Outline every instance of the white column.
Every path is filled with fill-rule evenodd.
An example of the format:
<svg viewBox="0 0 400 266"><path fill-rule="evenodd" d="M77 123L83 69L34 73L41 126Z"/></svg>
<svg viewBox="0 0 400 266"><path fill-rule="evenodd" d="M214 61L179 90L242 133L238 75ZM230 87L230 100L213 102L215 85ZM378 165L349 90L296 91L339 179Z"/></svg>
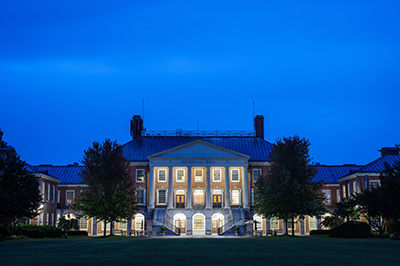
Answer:
<svg viewBox="0 0 400 266"><path fill-rule="evenodd" d="M248 209L249 209L249 200L248 193L249 195L248 186L248 167L243 167L243 187L242 185L243 191L243 208Z"/></svg>
<svg viewBox="0 0 400 266"><path fill-rule="evenodd" d="M206 196L205 194L206 198L206 208L209 209L211 208L210 200L211 196L210 181L210 167L207 167L206 174Z"/></svg>
<svg viewBox="0 0 400 266"><path fill-rule="evenodd" d="M172 209L173 207L173 167L171 167L173 166L169 167L168 182L168 209Z"/></svg>
<svg viewBox="0 0 400 266"><path fill-rule="evenodd" d="M192 190L191 186L192 176L192 167L188 167L187 180L187 203L186 208L191 209L192 207Z"/></svg>
<svg viewBox="0 0 400 266"><path fill-rule="evenodd" d="M150 167L149 186L149 207L150 209L154 209L155 207L155 180L154 167Z"/></svg>
<svg viewBox="0 0 400 266"><path fill-rule="evenodd" d="M227 165L225 168L225 208L230 208L230 191L229 187L230 185L229 178L230 180L229 173L229 168Z"/></svg>

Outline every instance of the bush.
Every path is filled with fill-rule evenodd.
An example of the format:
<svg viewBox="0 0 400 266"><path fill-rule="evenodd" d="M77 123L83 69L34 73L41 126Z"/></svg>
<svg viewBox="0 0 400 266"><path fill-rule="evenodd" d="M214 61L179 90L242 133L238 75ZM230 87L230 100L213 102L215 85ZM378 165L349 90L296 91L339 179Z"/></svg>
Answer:
<svg viewBox="0 0 400 266"><path fill-rule="evenodd" d="M88 232L86 231L69 231L68 234L68 236L88 236Z"/></svg>
<svg viewBox="0 0 400 266"><path fill-rule="evenodd" d="M366 223L355 221L350 221L345 223L330 230L330 237L347 238L368 238L370 234L370 226Z"/></svg>
<svg viewBox="0 0 400 266"><path fill-rule="evenodd" d="M58 228L53 226L45 225L41 226L31 225L21 225L17 227L16 234L18 235L22 235L26 236L30 238L42 238L47 237L54 238L61 237L62 233L62 231Z"/></svg>
<svg viewBox="0 0 400 266"><path fill-rule="evenodd" d="M390 223L389 226L389 232L391 233L395 233L400 234L400 223Z"/></svg>
<svg viewBox="0 0 400 266"><path fill-rule="evenodd" d="M330 230L325 230L319 229L321 230L311 230L310 233L311 236L328 235L329 237Z"/></svg>

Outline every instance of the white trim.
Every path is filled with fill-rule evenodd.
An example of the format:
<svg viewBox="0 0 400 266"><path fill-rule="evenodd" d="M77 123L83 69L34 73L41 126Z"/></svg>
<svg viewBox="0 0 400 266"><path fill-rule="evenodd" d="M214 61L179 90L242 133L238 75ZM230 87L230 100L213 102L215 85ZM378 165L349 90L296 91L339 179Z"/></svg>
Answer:
<svg viewBox="0 0 400 266"><path fill-rule="evenodd" d="M68 199L67 195L68 197L68 192L73 192L72 202L73 201L75 200L75 191L73 190L66 190L65 195L65 204L66 206L70 206L71 204L68 203Z"/></svg>
<svg viewBox="0 0 400 266"><path fill-rule="evenodd" d="M136 175L135 177L136 183L144 183L145 181L145 176L146 174L145 169L136 169L135 173ZM138 171L143 171L143 179L142 181L138 180Z"/></svg>
<svg viewBox="0 0 400 266"><path fill-rule="evenodd" d="M146 204L146 189L142 188L136 188L136 194L138 190L139 191L143 191L143 203L141 203L137 202L137 204L141 206L145 206Z"/></svg>
<svg viewBox="0 0 400 266"><path fill-rule="evenodd" d="M206 231L206 218L204 214L199 212L194 214L193 213L192 220L192 229L193 235L204 235ZM202 216L203 222L203 229L195 229L195 222L194 220L196 215L198 215Z"/></svg>
<svg viewBox="0 0 400 266"><path fill-rule="evenodd" d="M50 183L47 183L47 188L46 201L49 202L50 202L51 187Z"/></svg>
<svg viewBox="0 0 400 266"><path fill-rule="evenodd" d="M54 204L56 196L56 191L55 193L56 189L56 186L54 185L52 185L52 193L51 200Z"/></svg>
<svg viewBox="0 0 400 266"><path fill-rule="evenodd" d="M354 178L367 176L372 177L380 177L380 173L361 173L357 172L359 173L355 173L345 177L340 178L336 181L341 182L342 182L353 179Z"/></svg>
<svg viewBox="0 0 400 266"><path fill-rule="evenodd" d="M198 183L203 182L204 182L204 173L203 169L199 168L194 168L193 170L194 176L193 181ZM201 181L196 181L196 171L197 171L200 170L201 172Z"/></svg>
<svg viewBox="0 0 400 266"><path fill-rule="evenodd" d="M176 174L175 178L177 183L180 183L185 182L186 178L186 172L184 168L178 168L177 170L176 168L175 174ZM178 171L183 171L183 173L182 180L178 180Z"/></svg>
<svg viewBox="0 0 400 266"><path fill-rule="evenodd" d="M146 162L130 162L129 165L132 166L146 166L150 163Z"/></svg>
<svg viewBox="0 0 400 266"><path fill-rule="evenodd" d="M157 205L162 206L164 206L168 204L168 189L164 188L157 188L156 191L156 198L157 202L156 200ZM165 191L165 203L160 203L159 200L159 191L162 191L160 190Z"/></svg>
<svg viewBox="0 0 400 266"><path fill-rule="evenodd" d="M212 172L213 182L218 182L222 182L222 169L218 168L215 169L214 168ZM218 180L216 181L214 177L215 177L214 171L215 172L216 171L220 171L219 175L220 179L219 181Z"/></svg>
<svg viewBox="0 0 400 266"><path fill-rule="evenodd" d="M57 183L61 181L60 180L56 178L52 177L49 176L44 174L38 173L33 173L33 175L43 179Z"/></svg>
<svg viewBox="0 0 400 266"><path fill-rule="evenodd" d="M309 231L316 230L318 229L318 221L317 217L313 216L308 216ZM316 225L315 229L313 229L315 228L311 229L311 219L315 219L315 225Z"/></svg>
<svg viewBox="0 0 400 266"><path fill-rule="evenodd" d="M240 182L240 169L231 169L230 174L231 174L230 179L231 182L237 182L235 183ZM237 171L238 173L238 180L233 180L233 171Z"/></svg>
<svg viewBox="0 0 400 266"><path fill-rule="evenodd" d="M249 166L269 166L272 164L269 162L249 162Z"/></svg>
<svg viewBox="0 0 400 266"><path fill-rule="evenodd" d="M168 177L167 170L165 169L157 169L157 181L160 182L164 183L167 182ZM164 171L165 173L165 179L164 181L160 180L160 171Z"/></svg>
<svg viewBox="0 0 400 266"><path fill-rule="evenodd" d="M241 189L237 188L233 188L231 189L230 190L230 205L237 206L241 206L242 199L240 198L242 198L241 193ZM232 192L235 190L236 190L240 193L238 195L239 197L239 204L233 204L233 196Z"/></svg>

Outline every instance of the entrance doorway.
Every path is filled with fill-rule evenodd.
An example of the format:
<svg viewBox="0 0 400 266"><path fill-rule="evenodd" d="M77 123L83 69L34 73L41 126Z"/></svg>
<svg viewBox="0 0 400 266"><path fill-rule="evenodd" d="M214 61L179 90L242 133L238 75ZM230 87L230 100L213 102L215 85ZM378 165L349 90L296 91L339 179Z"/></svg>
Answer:
<svg viewBox="0 0 400 266"><path fill-rule="evenodd" d="M212 234L218 234L218 228L222 227L224 224L224 215L220 213L216 213L212 215Z"/></svg>
<svg viewBox="0 0 400 266"><path fill-rule="evenodd" d="M222 191L220 190L213 190L213 208L222 208Z"/></svg>
<svg viewBox="0 0 400 266"><path fill-rule="evenodd" d="M184 214L180 213L176 214L175 214L173 218L175 228L174 229L174 230L177 234L178 232L177 228L180 228L180 233L182 234L186 234L186 216Z"/></svg>
<svg viewBox="0 0 400 266"><path fill-rule="evenodd" d="M176 193L176 208L185 208L185 191L183 190L177 190Z"/></svg>
<svg viewBox="0 0 400 266"><path fill-rule="evenodd" d="M205 235L205 217L203 214L199 213L196 213L198 214L193 215L193 235Z"/></svg>

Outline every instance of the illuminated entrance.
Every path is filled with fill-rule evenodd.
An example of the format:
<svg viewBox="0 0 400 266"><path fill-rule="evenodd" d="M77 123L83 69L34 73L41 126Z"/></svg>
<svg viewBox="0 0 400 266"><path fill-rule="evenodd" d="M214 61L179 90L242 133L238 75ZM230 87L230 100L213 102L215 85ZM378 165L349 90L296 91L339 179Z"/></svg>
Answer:
<svg viewBox="0 0 400 266"><path fill-rule="evenodd" d="M205 217L203 214L199 213L198 213L194 215L193 216L193 235L205 235Z"/></svg>
<svg viewBox="0 0 400 266"><path fill-rule="evenodd" d="M216 213L212 215L212 234L218 234L218 228L222 227L224 224L224 215L220 213Z"/></svg>
<svg viewBox="0 0 400 266"><path fill-rule="evenodd" d="M186 216L184 214L180 213L176 214L175 214L173 218L174 224L175 227L178 228L180 228L180 233L182 234L186 234ZM176 233L178 233L178 230L176 229ZM175 228L173 229L175 230Z"/></svg>

